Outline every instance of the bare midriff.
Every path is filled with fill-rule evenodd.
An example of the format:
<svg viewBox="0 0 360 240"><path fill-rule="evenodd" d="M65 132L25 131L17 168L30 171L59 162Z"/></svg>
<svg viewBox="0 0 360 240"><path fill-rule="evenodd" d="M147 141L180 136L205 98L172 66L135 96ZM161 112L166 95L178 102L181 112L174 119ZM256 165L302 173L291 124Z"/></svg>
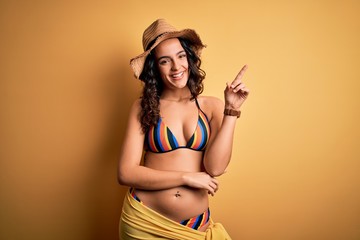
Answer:
<svg viewBox="0 0 360 240"><path fill-rule="evenodd" d="M181 186L172 188L164 190L144 190L136 189L136 194L145 205L166 217L177 222L188 219L203 213L208 209L209 205L208 194L207 190L195 188L191 188L186 186ZM158 154L158 153L147 152L144 159L144 166L157 170L170 171L193 172L202 172L202 160L203 152L182 148L170 152ZM204 231L209 223L199 229L200 231Z"/></svg>

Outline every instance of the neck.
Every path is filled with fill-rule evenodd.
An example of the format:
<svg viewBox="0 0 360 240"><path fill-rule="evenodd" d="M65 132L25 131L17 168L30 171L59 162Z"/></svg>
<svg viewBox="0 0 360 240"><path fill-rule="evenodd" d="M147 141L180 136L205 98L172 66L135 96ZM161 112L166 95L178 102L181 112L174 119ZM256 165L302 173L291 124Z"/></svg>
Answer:
<svg viewBox="0 0 360 240"><path fill-rule="evenodd" d="M178 101L178 102L186 100L190 100L190 99L192 96L190 91L189 88L186 87L186 88L175 90L177 91L168 90L164 90L160 98L161 100L172 101Z"/></svg>

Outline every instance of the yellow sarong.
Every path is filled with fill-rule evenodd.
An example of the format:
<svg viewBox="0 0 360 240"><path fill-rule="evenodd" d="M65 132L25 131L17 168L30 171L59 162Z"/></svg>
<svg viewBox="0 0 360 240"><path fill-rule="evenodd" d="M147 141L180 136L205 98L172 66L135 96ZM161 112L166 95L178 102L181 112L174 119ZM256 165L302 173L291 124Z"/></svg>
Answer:
<svg viewBox="0 0 360 240"><path fill-rule="evenodd" d="M206 231L202 232L182 225L179 223L167 218L137 201L132 197L128 191L127 195L125 197L120 221L119 230L120 240L153 240L160 239L183 240L232 240L224 228L221 223L214 223L210 218L210 224Z"/></svg>

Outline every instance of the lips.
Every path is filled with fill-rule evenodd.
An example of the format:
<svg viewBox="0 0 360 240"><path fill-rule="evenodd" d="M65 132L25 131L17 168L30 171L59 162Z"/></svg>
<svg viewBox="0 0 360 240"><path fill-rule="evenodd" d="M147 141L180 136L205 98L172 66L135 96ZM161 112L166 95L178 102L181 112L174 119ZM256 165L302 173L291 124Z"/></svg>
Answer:
<svg viewBox="0 0 360 240"><path fill-rule="evenodd" d="M173 74L171 76L172 78L177 79L182 78L182 77L184 74L184 72L179 72L181 73Z"/></svg>

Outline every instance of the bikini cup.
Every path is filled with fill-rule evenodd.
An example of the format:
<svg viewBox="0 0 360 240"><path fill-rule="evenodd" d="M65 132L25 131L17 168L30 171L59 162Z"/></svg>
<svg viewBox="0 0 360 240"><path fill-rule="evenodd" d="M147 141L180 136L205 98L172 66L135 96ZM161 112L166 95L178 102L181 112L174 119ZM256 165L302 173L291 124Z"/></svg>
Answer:
<svg viewBox="0 0 360 240"><path fill-rule="evenodd" d="M160 117L158 122L155 126L151 126L149 130L145 135L145 150L156 153L163 153L172 151L181 148L186 148L198 151L202 151L206 148L210 135L210 127L208 119L205 113L201 110L199 105L197 99L195 99L198 110L198 118L197 125L193 134L186 144L185 146L180 146L175 136L170 129Z"/></svg>

